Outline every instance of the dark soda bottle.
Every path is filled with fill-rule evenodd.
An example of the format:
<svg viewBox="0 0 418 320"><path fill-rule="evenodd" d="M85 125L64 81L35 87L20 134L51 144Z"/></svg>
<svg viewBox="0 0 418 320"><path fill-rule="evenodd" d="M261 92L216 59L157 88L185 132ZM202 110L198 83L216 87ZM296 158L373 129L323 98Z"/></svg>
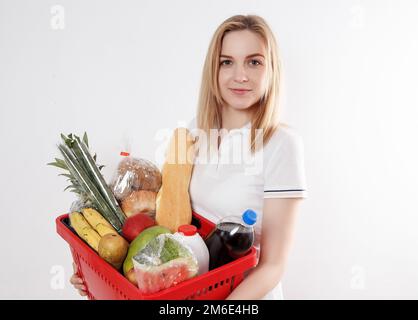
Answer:
<svg viewBox="0 0 418 320"><path fill-rule="evenodd" d="M242 217L236 216L229 216L221 219L212 232L206 237L205 242L208 248L210 257L209 266L209 270L212 270L243 256L250 250L254 242L254 230L253 225L256 223L257 215L253 210L249 209L242 214Z"/></svg>

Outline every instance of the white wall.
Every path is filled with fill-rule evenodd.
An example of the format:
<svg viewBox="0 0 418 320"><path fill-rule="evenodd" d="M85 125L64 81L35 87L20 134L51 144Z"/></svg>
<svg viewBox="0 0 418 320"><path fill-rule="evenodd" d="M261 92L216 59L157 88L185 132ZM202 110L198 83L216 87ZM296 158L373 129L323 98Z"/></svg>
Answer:
<svg viewBox="0 0 418 320"><path fill-rule="evenodd" d="M155 139L156 132L163 128L172 128L182 121L188 121L194 114L203 63L209 41L216 27L230 15L253 13L263 16L270 24L279 42L286 72L286 102L281 120L295 126L305 141L306 165L310 197L302 206L295 242L283 283L285 298L294 299L418 298L417 213L418 173L416 167L418 156L415 146L418 95L416 88L418 68L417 1L308 1L184 1L32 1L0 0L0 125L1 147L0 213L2 265L0 275L0 298L79 299L68 283L71 272L70 252L66 244L55 232L54 217L69 210L74 195L62 191L67 184L55 168L45 166L58 154L56 147L60 133L88 131L92 148L98 153L99 162L107 165L103 173L110 180L122 148L130 140L134 154L152 160L160 142ZM51 9L56 5L63 6L65 23L62 30ZM64 271L65 281L62 287L56 281L61 274L55 270Z"/></svg>

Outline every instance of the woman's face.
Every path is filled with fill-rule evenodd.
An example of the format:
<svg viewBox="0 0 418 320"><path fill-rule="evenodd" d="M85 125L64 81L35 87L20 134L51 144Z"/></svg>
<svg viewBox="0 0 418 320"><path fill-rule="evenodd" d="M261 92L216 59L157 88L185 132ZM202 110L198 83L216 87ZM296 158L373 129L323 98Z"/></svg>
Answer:
<svg viewBox="0 0 418 320"><path fill-rule="evenodd" d="M254 104L259 101L266 89L266 70L265 61L266 53L264 44L260 36L253 32L248 30L227 32L223 39L220 60L219 76L218 81L222 97L231 108L239 110L247 109ZM243 91L237 91L233 89L243 89Z"/></svg>

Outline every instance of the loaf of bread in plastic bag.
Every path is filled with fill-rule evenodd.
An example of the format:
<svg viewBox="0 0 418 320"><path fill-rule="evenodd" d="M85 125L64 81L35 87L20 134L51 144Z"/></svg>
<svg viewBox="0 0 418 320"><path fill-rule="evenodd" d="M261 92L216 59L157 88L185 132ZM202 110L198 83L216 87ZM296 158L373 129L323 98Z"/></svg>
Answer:
<svg viewBox="0 0 418 320"><path fill-rule="evenodd" d="M127 197L134 191L143 190L157 193L161 187L162 179L160 171L157 166L152 163L152 162L145 159L140 159L127 156L119 163L115 177L112 184L112 189L115 196L119 201L123 201Z"/></svg>

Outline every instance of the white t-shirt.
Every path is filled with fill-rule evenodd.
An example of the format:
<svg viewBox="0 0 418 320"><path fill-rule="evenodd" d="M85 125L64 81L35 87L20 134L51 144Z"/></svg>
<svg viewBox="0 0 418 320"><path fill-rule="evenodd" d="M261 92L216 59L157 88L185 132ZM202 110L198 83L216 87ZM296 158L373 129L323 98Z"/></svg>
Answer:
<svg viewBox="0 0 418 320"><path fill-rule="evenodd" d="M213 149L214 153L199 153L195 160L189 190L193 211L215 223L224 217L231 215L241 216L246 209L253 209L257 214L257 222L255 226L255 246L260 252L260 240L262 225L263 203L265 198L286 198L307 197L307 190L304 166L304 150L301 137L291 128L281 128L275 132L270 140L262 149L252 156L248 153L243 155L240 150L248 150L248 137L250 133L251 123L249 122L241 128L231 130L222 138L218 153L217 148ZM283 296L281 282L263 299L282 300ZM188 123L188 128L194 137L198 136L196 117Z"/></svg>

